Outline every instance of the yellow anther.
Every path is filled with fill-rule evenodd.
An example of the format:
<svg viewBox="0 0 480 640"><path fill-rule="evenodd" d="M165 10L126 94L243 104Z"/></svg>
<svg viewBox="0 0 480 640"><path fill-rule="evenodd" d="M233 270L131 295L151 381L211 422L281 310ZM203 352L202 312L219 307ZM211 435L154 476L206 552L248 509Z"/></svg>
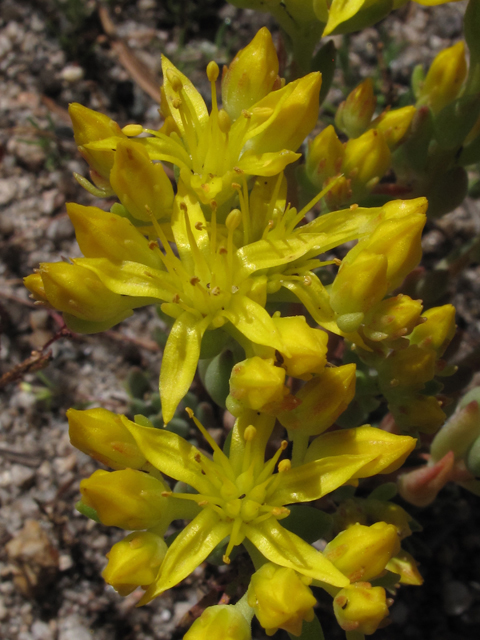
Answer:
<svg viewBox="0 0 480 640"><path fill-rule="evenodd" d="M228 215L226 219L225 224L227 228L230 232L234 231L240 224L242 220L242 212L238 209L233 209Z"/></svg>
<svg viewBox="0 0 480 640"><path fill-rule="evenodd" d="M182 102L180 98L174 98L171 103L173 108L178 109L179 109L182 104Z"/></svg>
<svg viewBox="0 0 480 640"><path fill-rule="evenodd" d="M243 174L244 172L241 168L237 167L233 167L235 168L233 170L238 174Z"/></svg>
<svg viewBox="0 0 480 640"><path fill-rule="evenodd" d="M284 440L281 443L280 448L283 452L288 446L288 441Z"/></svg>
<svg viewBox="0 0 480 640"><path fill-rule="evenodd" d="M231 120L227 112L223 109L221 109L218 113L218 123L219 127L222 132L222 133L226 134L230 131L231 125Z"/></svg>
<svg viewBox="0 0 480 640"><path fill-rule="evenodd" d="M163 496L161 497L169 497L171 496L173 492L171 491L163 491L161 495Z"/></svg>
<svg viewBox="0 0 480 640"><path fill-rule="evenodd" d="M193 418L194 414L193 410L191 408L187 407L185 408L187 409L185 409L189 417L189 418Z"/></svg>
<svg viewBox="0 0 480 640"><path fill-rule="evenodd" d="M190 283L193 287L194 286L200 282L200 279L198 277L194 277L190 279Z"/></svg>
<svg viewBox="0 0 480 640"><path fill-rule="evenodd" d="M224 563L228 565L231 563L229 562L231 562L229 557L225 555L222 558Z"/></svg>
<svg viewBox="0 0 480 640"><path fill-rule="evenodd" d="M282 460L278 465L278 471L281 473L288 471L291 469L291 461L286 459L287 460Z"/></svg>
<svg viewBox="0 0 480 640"><path fill-rule="evenodd" d="M312 280L310 276L306 275L303 280L305 286L311 286L312 282Z"/></svg>
<svg viewBox="0 0 480 640"><path fill-rule="evenodd" d="M167 78L171 85L173 90L178 93L183 87L182 81L181 80L177 73L171 69L167 69L166 76L167 74Z"/></svg>
<svg viewBox="0 0 480 640"><path fill-rule="evenodd" d="M255 438L257 431L257 429L252 425L248 425L250 426L247 426L244 432L244 438L246 442L250 442L251 441Z"/></svg>
<svg viewBox="0 0 480 640"><path fill-rule="evenodd" d="M252 113L244 109L243 111L242 109L242 114L245 118L250 119L252 117Z"/></svg>
<svg viewBox="0 0 480 640"><path fill-rule="evenodd" d="M201 231L204 227L203 223L199 221L195 225L195 229L200 231L200 229Z"/></svg>
<svg viewBox="0 0 480 640"><path fill-rule="evenodd" d="M232 182L231 185L232 188L237 190L241 189L241 185L235 182Z"/></svg>
<svg viewBox="0 0 480 640"><path fill-rule="evenodd" d="M206 69L207 76L210 82L216 82L217 79L219 74L219 68L216 62L212 61L207 65L207 71Z"/></svg>
<svg viewBox="0 0 480 640"><path fill-rule="evenodd" d="M138 124L129 124L122 128L122 133L129 137L134 137L140 135L144 130L142 125Z"/></svg>

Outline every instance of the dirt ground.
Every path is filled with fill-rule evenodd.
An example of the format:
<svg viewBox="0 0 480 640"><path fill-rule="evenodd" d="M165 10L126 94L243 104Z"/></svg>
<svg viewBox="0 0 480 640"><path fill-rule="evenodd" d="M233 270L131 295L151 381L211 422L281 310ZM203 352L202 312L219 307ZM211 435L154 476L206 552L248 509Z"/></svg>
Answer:
<svg viewBox="0 0 480 640"><path fill-rule="evenodd" d="M69 201L105 207L105 202L88 195L71 176L74 171L87 176L86 167L76 150L66 108L73 101L109 114L122 126L135 121L158 129L160 122L157 101L161 53L165 53L197 84L208 101L209 89L204 70L211 58L224 64L249 41L259 27L266 24L277 38L277 28L269 16L235 8L218 0L184 1L129 0L107 2L102 14L93 0L3 0L0 10L0 375L12 375L0 394L0 637L10 640L167 640L181 638L201 598L217 603L226 582L236 575L204 563L189 579L149 605L137 610L138 593L122 598L100 578L107 551L123 532L91 522L74 510L80 480L96 470L96 464L69 444L65 410L99 405L121 413L133 409L125 381L140 368L156 387L164 326L153 308L141 310L134 317L104 334L92 336L60 335L62 318L33 304L21 282L41 262L81 255L64 204ZM423 510L408 508L425 529L412 537L410 550L419 561L426 585L402 589L391 611L392 624L375 635L378 640L477 640L480 630L480 500L455 486L445 488L436 504ZM351 38L347 81L350 88L382 66L389 70L383 80L398 98L406 91L412 68L420 62L428 64L437 52L461 38L463 2L429 9L411 4L381 23ZM448 355L460 368L446 389L454 398L477 372L480 350L480 265L476 262L449 274L439 273L446 291L438 303L451 300L457 306L459 334ZM430 270L438 261L480 233L480 201L468 199L464 205L441 220L428 223L424 239L425 264ZM319 614L327 640L344 637L334 620L329 599L319 596ZM339 71L325 107L326 112L341 100L346 79ZM210 411L212 428L221 429L223 417ZM197 381L195 390L203 400L206 395ZM255 638L266 638L261 629L255 629Z"/></svg>

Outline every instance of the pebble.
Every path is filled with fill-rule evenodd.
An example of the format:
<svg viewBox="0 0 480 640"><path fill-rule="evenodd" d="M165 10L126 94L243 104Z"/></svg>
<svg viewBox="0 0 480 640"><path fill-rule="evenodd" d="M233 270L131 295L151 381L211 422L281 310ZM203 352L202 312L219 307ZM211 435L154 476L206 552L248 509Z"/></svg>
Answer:
<svg viewBox="0 0 480 640"><path fill-rule="evenodd" d="M34 469L18 464L14 464L11 468L11 480L14 485L22 489L27 488L34 482L36 473Z"/></svg>
<svg viewBox="0 0 480 640"><path fill-rule="evenodd" d="M85 73L83 68L77 65L68 65L63 68L60 74L63 80L69 83L75 83L83 79Z"/></svg>
<svg viewBox="0 0 480 640"><path fill-rule="evenodd" d="M53 640L53 635L52 630L49 625L42 621L38 620L32 624L32 626L30 630L33 640Z"/></svg>
<svg viewBox="0 0 480 640"><path fill-rule="evenodd" d="M38 141L33 140L29 143L12 138L7 144L7 151L15 156L17 163L34 172L38 171L43 168L46 157L44 150L39 146Z"/></svg>
<svg viewBox="0 0 480 640"><path fill-rule="evenodd" d="M81 622L79 616L75 615L71 615L60 621L59 626L58 640L92 640L92 636L90 632Z"/></svg>
<svg viewBox="0 0 480 640"><path fill-rule="evenodd" d="M72 224L69 218L65 216L56 218L52 221L47 230L46 235L49 239L55 242L66 240L72 238L74 235L74 229Z"/></svg>
<svg viewBox="0 0 480 640"><path fill-rule="evenodd" d="M0 179L0 206L4 206L12 202L17 194L17 187L16 182L10 179Z"/></svg>
<svg viewBox="0 0 480 640"><path fill-rule="evenodd" d="M443 590L443 601L445 613L450 616L459 616L465 612L471 605L473 601L473 597L465 584L459 581L451 580L444 585Z"/></svg>

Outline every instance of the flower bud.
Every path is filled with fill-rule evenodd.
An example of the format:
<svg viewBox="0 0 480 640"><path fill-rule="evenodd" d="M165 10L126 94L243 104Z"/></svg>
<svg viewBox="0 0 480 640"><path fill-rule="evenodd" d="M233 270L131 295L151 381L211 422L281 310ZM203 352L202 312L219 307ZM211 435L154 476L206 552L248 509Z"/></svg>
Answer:
<svg viewBox="0 0 480 640"><path fill-rule="evenodd" d="M257 126L262 129L248 141L249 153L262 153L283 149L296 151L314 127L317 121L319 106L319 93L321 85L321 73L313 72L303 77L290 83L278 90L270 93L256 104L251 111L250 127L252 133ZM268 125L267 123L275 111L275 116Z"/></svg>
<svg viewBox="0 0 480 640"><path fill-rule="evenodd" d="M139 586L145 587L149 585L155 580L160 566L167 551L167 545L161 537L153 533L147 532L134 532L113 546L107 555L108 563L102 573L104 580L113 587L120 595L125 596L132 592Z"/></svg>
<svg viewBox="0 0 480 640"><path fill-rule="evenodd" d="M350 93L345 101L340 104L335 117L335 123L338 129L346 133L349 138L356 138L363 134L367 129L374 114L377 100L374 94L374 89L372 80L368 77Z"/></svg>
<svg viewBox="0 0 480 640"><path fill-rule="evenodd" d="M386 143L392 152L405 138L410 128L411 123L416 111L415 106L407 106L402 108L385 111L378 116L371 124L371 128L381 131Z"/></svg>
<svg viewBox="0 0 480 640"><path fill-rule="evenodd" d="M284 411L278 415L278 419L285 428L290 431L299 431L306 435L318 435L322 433L332 425L340 414L345 410L355 395L355 364L348 364L334 368L327 368L318 376L309 381L296 395L296 399L300 401L300 405L289 411Z"/></svg>
<svg viewBox="0 0 480 640"><path fill-rule="evenodd" d="M111 149L86 149L84 145L109 138L113 137L117 137L121 139L127 139L127 137L121 130L118 124L106 115L87 108L77 103L72 103L69 107L69 114L71 118L74 132L75 141L81 154L88 163L93 171L92 179L95 179L95 174L102 178L108 183L110 172L113 165L115 152Z"/></svg>
<svg viewBox="0 0 480 640"><path fill-rule="evenodd" d="M285 382L285 369L275 365L273 358L265 359L255 356L236 364L233 368L230 380L230 394L227 398L226 402L228 410L236 416L248 409L252 409L256 411L265 411L269 405L281 404L286 393Z"/></svg>
<svg viewBox="0 0 480 640"><path fill-rule="evenodd" d="M272 635L280 628L295 636L301 636L303 620L309 621L313 620L314 614L313 608L317 601L305 581L311 582L308 578L302 578L291 568L280 567L271 563L266 563L252 576L247 594L247 602L254 610L256 616L268 635Z"/></svg>
<svg viewBox="0 0 480 640"><path fill-rule="evenodd" d="M437 461L443 458L449 451L453 451L456 460L463 458L472 444L480 435L480 407L478 401L473 401L463 407L458 408L442 427L433 440L430 447L430 451L433 461Z"/></svg>
<svg viewBox="0 0 480 640"><path fill-rule="evenodd" d="M333 310L338 314L337 323L341 330L347 332L355 331L363 321L364 313L383 298L387 291L387 274L388 260L383 254L363 251L356 255L347 254L330 289L330 303Z"/></svg>
<svg viewBox="0 0 480 640"><path fill-rule="evenodd" d="M423 349L415 345L408 346L408 348L392 352L386 359L382 368L382 377L381 384L386 388L399 386L412 387L420 387L433 378L435 374L435 362L436 360L434 351Z"/></svg>
<svg viewBox="0 0 480 640"><path fill-rule="evenodd" d="M369 527L359 524L355 524L339 534L327 545L324 551L324 555L338 569L348 577L351 582L361 581L367 581L380 575L384 570L390 558L398 553L400 549L400 544L395 526L382 522L377 522Z"/></svg>
<svg viewBox="0 0 480 640"><path fill-rule="evenodd" d="M40 268L40 273L44 287L46 297L50 305L66 314L65 318L67 325L73 330L87 333L106 330L131 315L131 311L140 299L133 301L129 297L114 293L105 287L98 277L91 271L78 264L73 265L63 262L56 263L41 263ZM84 326L76 318L87 321Z"/></svg>
<svg viewBox="0 0 480 640"><path fill-rule="evenodd" d="M232 605L217 605L206 608L202 614L193 624L184 637L184 640L251 640L251 632L250 625L241 613Z"/></svg>
<svg viewBox="0 0 480 640"><path fill-rule="evenodd" d="M403 396L403 393L400 400L389 404L389 408L393 415L397 426L404 430L417 429L421 432L427 434L432 434L437 432L437 431L445 421L446 415L442 409L440 403L434 396L430 396L419 394L415 395L407 394Z"/></svg>
<svg viewBox="0 0 480 640"><path fill-rule="evenodd" d="M435 307L430 309L423 313L423 317L426 318L426 322L414 328L409 338L411 345L418 345L423 348L434 350L439 358L442 356L449 344L455 334L455 308L450 304L439 307Z"/></svg>
<svg viewBox="0 0 480 640"><path fill-rule="evenodd" d="M390 166L391 162L391 154L382 132L375 129L370 129L357 138L349 140L346 145L344 158L341 170L347 178L351 178L353 192L362 194L368 191L375 186Z"/></svg>
<svg viewBox="0 0 480 640"><path fill-rule="evenodd" d="M346 631L354 631L368 635L373 634L386 616L388 616L388 609L385 590L381 587L373 587L368 583L360 582L344 588L338 593L333 602L334 612L338 622L342 629Z"/></svg>
<svg viewBox="0 0 480 640"><path fill-rule="evenodd" d="M329 125L310 142L309 140L306 163L306 173L309 180L316 188L321 189L324 183L327 179L337 175L340 172L345 152L345 147L340 141L333 126Z"/></svg>
<svg viewBox="0 0 480 640"><path fill-rule="evenodd" d="M417 103L417 107L428 105L434 113L438 113L446 106L458 97L460 91L467 74L467 66L465 54L465 43L462 40L451 47L444 49L436 56L431 65L420 91L419 97Z"/></svg>
<svg viewBox="0 0 480 640"><path fill-rule="evenodd" d="M423 579L418 569L417 561L407 552L402 549L398 554L391 558L391 560L387 563L386 568L390 571L400 575L400 583L405 584L419 586L423 583Z"/></svg>
<svg viewBox="0 0 480 640"><path fill-rule="evenodd" d="M159 480L141 471L130 469L126 469L112 472L97 470L87 479L80 481L80 491L82 495L82 502L96 511L101 522L108 526L115 526L128 530L147 529L156 525L162 519L162 512L168 499L161 495L166 491L166 486Z"/></svg>
<svg viewBox="0 0 480 640"><path fill-rule="evenodd" d="M174 194L172 185L163 168L161 163L152 163L145 148L139 143L129 140L117 142L114 163L110 175L111 185L123 205L134 218L151 223L153 218L157 219L169 218L173 207Z"/></svg>
<svg viewBox="0 0 480 640"><path fill-rule="evenodd" d="M334 180L335 180L334 184L329 189L325 196L325 200L329 209L332 211L340 209L343 206L351 201L352 195L351 179L344 176L339 176L335 178L327 178L326 182L324 186L328 186Z"/></svg>
<svg viewBox="0 0 480 640"><path fill-rule="evenodd" d="M128 468L135 469L141 469L146 463L146 458L141 452L133 437L123 423L121 416L102 408L97 408L80 411L71 408L66 413L69 424L69 434L72 445L81 451L104 464L116 470Z"/></svg>
<svg viewBox="0 0 480 640"><path fill-rule="evenodd" d="M106 258L112 262L119 263L126 261L136 262L157 269L163 269L158 249L154 250L149 242L134 226L128 219L100 209L96 207L83 206L75 203L67 203L67 212L75 228L77 242L84 256L88 258Z"/></svg>
<svg viewBox="0 0 480 640"><path fill-rule="evenodd" d="M421 234L426 221L426 216L420 212L396 219L384 220L375 230L370 237L362 241L352 250L355 254L363 249L375 254L383 254L388 260L386 276L388 283L388 290L390 291L400 285L403 280L420 261L422 253L421 246Z"/></svg>
<svg viewBox="0 0 480 640"><path fill-rule="evenodd" d="M413 300L408 296L401 294L397 296L386 299L377 304L371 311L366 314L365 321L364 332L367 338L374 341L391 340L395 340L410 333L419 322L422 309L421 301L417 300Z"/></svg>
<svg viewBox="0 0 480 640"><path fill-rule="evenodd" d="M251 42L243 49L239 51L229 66L224 68L222 78L222 97L223 107L233 121L239 117L244 109L246 110L266 96L272 90L278 75L279 65L277 56L270 32L266 27L262 27L257 33Z"/></svg>
<svg viewBox="0 0 480 640"><path fill-rule="evenodd" d="M44 303L49 304L47 299L43 282L42 278L40 273L34 273L24 278L24 284L26 288L30 291L31 295L36 301Z"/></svg>
<svg viewBox="0 0 480 640"><path fill-rule="evenodd" d="M323 330L311 328L303 316L294 316L290 317L274 317L273 321L280 333L283 343L290 354L290 358L281 354L282 361L281 365L285 368L287 375L307 380L311 378L311 373L320 373L325 369L328 337L327 333Z"/></svg>

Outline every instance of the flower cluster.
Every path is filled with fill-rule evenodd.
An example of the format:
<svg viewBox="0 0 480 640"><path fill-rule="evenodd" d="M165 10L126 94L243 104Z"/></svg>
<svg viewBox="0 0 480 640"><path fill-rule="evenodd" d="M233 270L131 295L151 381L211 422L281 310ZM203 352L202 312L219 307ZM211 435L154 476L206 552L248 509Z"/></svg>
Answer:
<svg viewBox="0 0 480 640"><path fill-rule="evenodd" d="M66 206L83 258L44 264L24 281L37 302L60 311L72 332L101 332L128 318L138 306L157 305L172 324L162 357L159 386L163 424L171 423L191 385L200 362L201 378L213 399L235 416L235 424L222 448L189 408L198 439L189 442L190 422L183 435L151 423L146 416L136 415L134 421L101 408L68 411L71 443L111 470L99 469L81 483L78 510L95 520L130 532L110 552L103 578L123 596L143 588L142 605L177 585L214 554L229 565L237 554L248 553L255 569L238 604L209 607L185 636L189 640L212 638L248 640L253 615L270 636L281 628L296 636L320 630L312 587L323 588L332 597L334 613L342 629L358 638L373 633L386 619L390 603L384 585L422 583L413 558L399 546L402 538L411 533L408 513L374 496L339 501L332 492L346 485L356 487L361 479L397 471L414 448L416 440L356 421L354 428L340 429L342 414L358 400L355 395L363 364L377 371L372 396L383 395L400 430L433 433L445 419L432 377L449 369L441 358L454 333L454 309L449 305L423 311L422 302L395 292L421 259L421 235L426 219L427 202L420 191L410 200L385 200L372 208L356 204L375 189L423 108L442 111L458 97L450 85L463 81L450 59L433 63L415 107L383 113L372 121L375 108L372 84L367 80L341 104L335 124L351 138L344 146L329 126L310 145L304 172L316 190L308 204L299 207L285 176L302 155L297 151L317 122L322 77L316 70L287 83L279 74L279 63L270 33L264 27L223 72L211 61L206 70L211 89L211 110L190 80L163 56L162 126L157 132L132 123L122 128L106 116L76 104L70 106L76 144L90 167L91 181L77 174L77 179L93 196L119 199L109 210L76 204ZM403 2L294 2L268 3L292 37L299 28L310 44L324 33L347 32L372 21ZM348 340L357 355L336 366L328 362L329 333ZM342 261L331 252L344 243L352 243ZM332 507L326 514L317 502L329 494ZM316 204L325 201L330 211L316 216Z"/></svg>

